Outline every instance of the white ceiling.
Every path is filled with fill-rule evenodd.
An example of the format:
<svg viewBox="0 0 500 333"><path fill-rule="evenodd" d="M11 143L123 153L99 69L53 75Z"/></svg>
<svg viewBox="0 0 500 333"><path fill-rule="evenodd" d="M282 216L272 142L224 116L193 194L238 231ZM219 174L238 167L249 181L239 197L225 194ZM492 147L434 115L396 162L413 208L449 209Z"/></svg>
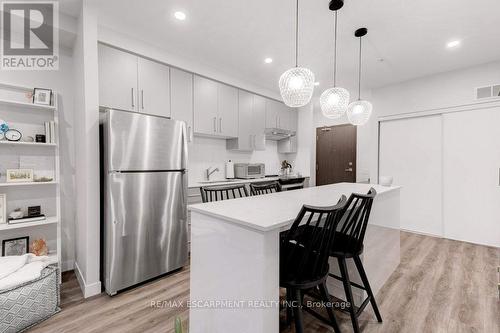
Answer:
<svg viewBox="0 0 500 333"><path fill-rule="evenodd" d="M358 42L353 35L355 29L364 26L370 30L364 40L364 79L366 86L377 87L431 74L467 67L500 59L500 0L345 0L344 8L339 11L338 84L352 89L356 82ZM294 48L294 0L101 0L96 2L99 8L99 23L160 46L172 53L194 59L237 77L276 91L280 74L293 65ZM333 24L333 14L328 9L328 0L300 0L300 64L313 70L323 89L332 82ZM462 46L452 50L445 49L446 42L454 39L462 39ZM172 17L175 10L183 10L187 15L186 21L177 21ZM269 65L264 64L264 57L272 57L275 61Z"/></svg>

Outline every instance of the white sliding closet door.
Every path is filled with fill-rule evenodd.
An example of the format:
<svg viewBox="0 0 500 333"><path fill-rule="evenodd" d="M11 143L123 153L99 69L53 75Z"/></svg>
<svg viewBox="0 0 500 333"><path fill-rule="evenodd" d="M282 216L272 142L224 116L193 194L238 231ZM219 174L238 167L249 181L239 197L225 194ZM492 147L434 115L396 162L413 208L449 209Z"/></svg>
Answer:
<svg viewBox="0 0 500 333"><path fill-rule="evenodd" d="M441 115L395 120L382 122L380 128L379 176L394 176L394 184L402 186L401 193L401 228L417 232L441 236L443 235L442 209L442 122Z"/></svg>
<svg viewBox="0 0 500 333"><path fill-rule="evenodd" d="M500 148L500 107L487 109L443 114L444 138L443 147L444 203L444 237L495 246L500 246Z"/></svg>

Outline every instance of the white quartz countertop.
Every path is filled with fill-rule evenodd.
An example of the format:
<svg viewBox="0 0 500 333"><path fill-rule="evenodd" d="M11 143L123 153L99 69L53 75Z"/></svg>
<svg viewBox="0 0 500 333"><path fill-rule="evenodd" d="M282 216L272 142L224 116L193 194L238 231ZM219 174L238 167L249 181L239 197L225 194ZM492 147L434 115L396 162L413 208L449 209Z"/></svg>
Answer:
<svg viewBox="0 0 500 333"><path fill-rule="evenodd" d="M397 190L401 187L388 187L371 184L349 183L339 183L336 184L305 188L297 190L280 192L264 195L221 201L189 205L188 208L191 211L215 217L261 231L268 231L280 228L287 225L294 220L301 208L303 204L318 206L330 206L336 204L343 193L348 197L352 193L367 193L372 186L377 192L377 196L383 195L388 192Z"/></svg>
<svg viewBox="0 0 500 333"><path fill-rule="evenodd" d="M261 182L274 181L279 179L281 177L277 176L275 177L256 178L254 179L241 179L221 180L220 182L216 181L206 182L193 182L188 184L188 188L197 188L205 186L217 186L221 185L240 184L244 184ZM309 176L300 176L305 178L309 178Z"/></svg>

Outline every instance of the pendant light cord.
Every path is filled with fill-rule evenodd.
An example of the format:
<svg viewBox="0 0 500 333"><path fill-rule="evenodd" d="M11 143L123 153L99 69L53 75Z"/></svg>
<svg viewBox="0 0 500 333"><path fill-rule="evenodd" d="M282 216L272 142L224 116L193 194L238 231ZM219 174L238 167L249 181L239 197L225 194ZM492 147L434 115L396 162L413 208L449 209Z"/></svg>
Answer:
<svg viewBox="0 0 500 333"><path fill-rule="evenodd" d="M299 0L296 0L296 22L295 41L295 67L298 67L298 41L299 23Z"/></svg>
<svg viewBox="0 0 500 333"><path fill-rule="evenodd" d="M335 20L334 25L334 57L333 82L333 86L336 87L336 77L337 65L336 67L337 59L337 19L338 21L337 15L337 11L335 11L335 15L334 16Z"/></svg>
<svg viewBox="0 0 500 333"><path fill-rule="evenodd" d="M360 100L361 82L361 73L362 59L361 55L362 51L362 40L361 42L362 37L359 37L359 63L358 80L358 100Z"/></svg>

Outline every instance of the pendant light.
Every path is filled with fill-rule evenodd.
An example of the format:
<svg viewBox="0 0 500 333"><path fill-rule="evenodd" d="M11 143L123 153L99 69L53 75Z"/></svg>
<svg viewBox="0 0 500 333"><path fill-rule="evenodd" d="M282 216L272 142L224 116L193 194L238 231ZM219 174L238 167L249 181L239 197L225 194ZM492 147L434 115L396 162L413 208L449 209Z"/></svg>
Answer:
<svg viewBox="0 0 500 333"><path fill-rule="evenodd" d="M360 28L355 31L355 37L359 37L359 62L358 85L358 100L350 103L348 107L347 114L350 123L357 126L366 124L370 117L372 112L372 104L366 100L362 100L360 95L361 87L361 65L362 43L361 38L367 34L367 28Z"/></svg>
<svg viewBox="0 0 500 333"><path fill-rule="evenodd" d="M348 107L350 96L349 92L346 89L336 86L336 73L337 51L337 21L338 23L337 10L343 7L343 0L331 0L329 6L330 10L334 11L334 50L333 73L333 87L326 90L320 95L320 102L321 110L324 116L331 119L336 119L342 117L346 112Z"/></svg>
<svg viewBox="0 0 500 333"><path fill-rule="evenodd" d="M279 80L279 86L281 95L285 104L290 107L301 107L309 103L313 94L315 77L312 71L306 68L298 66L298 41L299 27L298 29L299 21L299 2L296 0L296 16L295 47L295 67L288 70L282 74Z"/></svg>

